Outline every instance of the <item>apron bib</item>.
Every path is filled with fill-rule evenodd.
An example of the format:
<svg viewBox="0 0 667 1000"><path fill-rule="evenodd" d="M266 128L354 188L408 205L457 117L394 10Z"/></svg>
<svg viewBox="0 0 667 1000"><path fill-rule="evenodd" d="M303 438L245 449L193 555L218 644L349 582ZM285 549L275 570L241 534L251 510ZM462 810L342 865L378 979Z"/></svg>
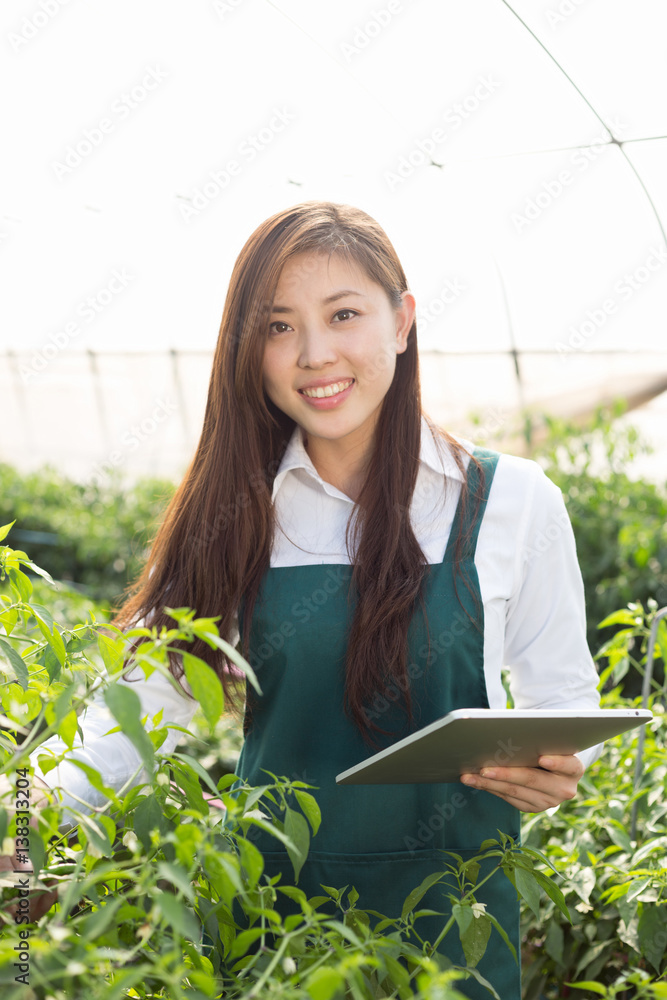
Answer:
<svg viewBox="0 0 667 1000"><path fill-rule="evenodd" d="M335 775L374 753L344 711L344 663L354 604L348 600L353 568L345 563L269 568L264 576L253 615L249 661L256 671L263 697L248 689L247 733L236 773L254 786L271 780L264 771L313 784L323 821L299 877L299 887L310 897L324 895L321 885L356 888L359 908L376 910L389 917L399 917L406 896L433 872L442 871L455 860L440 852L453 851L465 860L477 853L482 840L496 838L498 828L519 842L519 811L493 795L455 783L400 785L336 786ZM454 541L463 521L460 500L442 563L427 565L422 590L429 633L419 601L408 632L408 663L414 722L409 727L397 686L394 697L376 697L369 710L378 725L392 734L377 737L382 748L460 707L488 707L483 658L483 609L474 558L478 532L499 454L476 448L475 455L486 471L482 500L474 522L469 515L463 527L470 530L454 588ZM520 1000L520 968L494 928L479 969L504 1000ZM475 896L499 920L520 955L519 904L515 888L500 871ZM446 892L456 892L455 882L430 888L418 907L437 911L445 916L419 918L415 927L422 939L434 942L452 911ZM258 831L254 841L264 855L268 877L282 872L284 884L294 884L292 864L271 836ZM454 963L466 965L456 927L451 929L438 949ZM456 987L472 999L490 996L472 978ZM476 466L469 466L469 480L473 496L479 486ZM290 900L275 905L296 913ZM243 603L239 611L239 629L243 628Z"/></svg>

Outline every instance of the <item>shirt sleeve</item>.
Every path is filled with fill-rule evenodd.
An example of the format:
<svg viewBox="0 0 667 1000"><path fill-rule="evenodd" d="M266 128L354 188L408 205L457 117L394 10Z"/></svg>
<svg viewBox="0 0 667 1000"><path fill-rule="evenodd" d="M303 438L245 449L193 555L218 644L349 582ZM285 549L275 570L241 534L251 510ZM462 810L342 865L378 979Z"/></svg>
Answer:
<svg viewBox="0 0 667 1000"><path fill-rule="evenodd" d="M51 736L29 756L34 774L52 788L60 789L64 809L61 830L75 826L77 821L70 810L75 809L86 816L108 800L91 785L84 771L70 762L73 758L89 765L98 771L104 784L117 791L128 782L126 790L149 779L136 748L123 732L108 733L119 725L106 706L101 686L79 718L79 725L84 736L83 743L77 732L71 750L58 735ZM127 673L129 680L120 679L117 683L126 684L140 697L142 717L147 715L146 729L153 729L152 717L162 709L161 727L170 722L187 728L199 704L196 700L186 695L191 691L185 677L180 680L184 693L179 693L166 677L155 670L147 680L142 669L137 666ZM67 754L61 763L44 774L40 768L37 760L40 755L60 755L64 750ZM160 749L160 753L171 753L183 735L177 730L170 729Z"/></svg>
<svg viewBox="0 0 667 1000"><path fill-rule="evenodd" d="M510 669L510 689L516 708L595 709L599 707L598 674L587 644L584 585L577 558L574 534L561 491L547 477L537 463L530 462L533 474L528 490L530 498L525 510L524 528L516 555L513 592L506 606L505 663ZM603 743L577 754L586 767L601 755Z"/></svg>

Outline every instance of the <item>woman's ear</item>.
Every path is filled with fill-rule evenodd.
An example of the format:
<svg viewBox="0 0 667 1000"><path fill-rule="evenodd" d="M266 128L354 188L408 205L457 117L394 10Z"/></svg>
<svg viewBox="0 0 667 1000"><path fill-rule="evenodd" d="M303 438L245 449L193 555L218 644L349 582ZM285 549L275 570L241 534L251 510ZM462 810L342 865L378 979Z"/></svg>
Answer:
<svg viewBox="0 0 667 1000"><path fill-rule="evenodd" d="M408 337L414 321L416 306L416 301L414 295L408 291L401 292L402 304L396 309L396 353L402 353L407 349Z"/></svg>

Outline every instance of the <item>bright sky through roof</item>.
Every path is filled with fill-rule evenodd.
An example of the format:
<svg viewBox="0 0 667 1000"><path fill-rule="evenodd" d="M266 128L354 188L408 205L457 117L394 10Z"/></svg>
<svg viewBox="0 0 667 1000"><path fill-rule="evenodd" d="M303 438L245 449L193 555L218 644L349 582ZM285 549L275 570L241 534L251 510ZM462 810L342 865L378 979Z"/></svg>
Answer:
<svg viewBox="0 0 667 1000"><path fill-rule="evenodd" d="M439 395L440 419L517 397L514 366L507 351L519 351L525 398L549 397L633 372L638 377L666 372L667 252L662 220L667 218L667 109L664 78L665 6L658 0L523 0L510 6L501 0L386 0L325 4L304 0L204 0L196 5L163 0L5 0L0 16L4 105L0 248L4 285L0 308L0 352L16 352L0 383L17 422L24 406L62 409L62 421L45 419L42 440L78 425L64 462L77 450L89 463L147 404L162 392L157 354L170 350L213 350L228 279L241 247L256 225L282 207L312 198L351 202L377 218L395 244L420 307L418 330L421 349L457 353L427 391ZM130 376L99 358L108 425L102 440L86 352L149 352ZM206 386L199 371L183 389L190 398L190 434L196 434ZM499 358L454 368L461 352L502 352ZM661 405L650 420L654 432L660 425Z"/></svg>

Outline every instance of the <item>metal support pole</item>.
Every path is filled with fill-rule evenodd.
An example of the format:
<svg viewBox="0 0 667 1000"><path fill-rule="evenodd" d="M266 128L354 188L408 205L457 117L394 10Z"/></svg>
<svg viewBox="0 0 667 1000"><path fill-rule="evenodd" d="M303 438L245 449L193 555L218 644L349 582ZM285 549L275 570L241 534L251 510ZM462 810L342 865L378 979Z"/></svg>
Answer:
<svg viewBox="0 0 667 1000"><path fill-rule="evenodd" d="M645 671L642 688L642 708L647 709L653 672L654 652L658 626L661 619L667 616L667 606L657 612L653 618L648 645ZM637 792L643 769L643 755L645 736L645 726L640 726L639 731L633 786L633 792ZM636 842L636 829L638 806L638 798L633 802L630 838Z"/></svg>

